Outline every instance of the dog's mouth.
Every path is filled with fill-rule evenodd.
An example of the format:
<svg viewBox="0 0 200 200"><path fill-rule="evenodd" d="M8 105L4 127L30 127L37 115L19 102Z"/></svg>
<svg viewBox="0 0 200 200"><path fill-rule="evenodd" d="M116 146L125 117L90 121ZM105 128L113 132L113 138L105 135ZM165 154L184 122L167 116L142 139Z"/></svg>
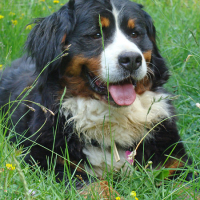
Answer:
<svg viewBox="0 0 200 200"><path fill-rule="evenodd" d="M128 77L121 81L116 83L109 83L109 80L107 83L103 82L100 78L94 75L93 73L86 71L86 75L89 82L89 84L92 90L98 94L101 98L101 100L107 103L109 102L111 105L118 106L128 106L132 104L135 101L136 97L135 86L136 88L136 79L135 81L132 77Z"/></svg>

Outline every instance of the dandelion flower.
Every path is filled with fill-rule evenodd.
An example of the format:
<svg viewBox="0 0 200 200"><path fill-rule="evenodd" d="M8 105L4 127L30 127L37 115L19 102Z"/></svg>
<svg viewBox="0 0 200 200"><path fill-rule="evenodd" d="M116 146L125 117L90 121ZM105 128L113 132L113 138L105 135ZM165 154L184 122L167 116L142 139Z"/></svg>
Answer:
<svg viewBox="0 0 200 200"><path fill-rule="evenodd" d="M120 197L116 197L115 200L120 200Z"/></svg>
<svg viewBox="0 0 200 200"><path fill-rule="evenodd" d="M14 166L11 164L6 164L7 169L10 170L15 170L15 166Z"/></svg>
<svg viewBox="0 0 200 200"><path fill-rule="evenodd" d="M6 164L6 167L9 168L13 165L11 164Z"/></svg>
<svg viewBox="0 0 200 200"><path fill-rule="evenodd" d="M133 190L130 194L131 197L136 197L136 192L134 191Z"/></svg>
<svg viewBox="0 0 200 200"><path fill-rule="evenodd" d="M5 17L2 15L0 15L0 19L3 19Z"/></svg>
<svg viewBox="0 0 200 200"><path fill-rule="evenodd" d="M137 196L136 198L135 196L135 200L138 200Z"/></svg>
<svg viewBox="0 0 200 200"><path fill-rule="evenodd" d="M0 64L0 69L4 66Z"/></svg>
<svg viewBox="0 0 200 200"><path fill-rule="evenodd" d="M14 12L10 12L9 15L10 16L14 16L16 14Z"/></svg>
<svg viewBox="0 0 200 200"><path fill-rule="evenodd" d="M16 20L11 20L11 21L13 25L17 25L18 21Z"/></svg>
<svg viewBox="0 0 200 200"><path fill-rule="evenodd" d="M45 2L45 0L40 0L40 2Z"/></svg>
<svg viewBox="0 0 200 200"><path fill-rule="evenodd" d="M27 25L26 28L26 30L31 30L32 29L32 25Z"/></svg>
<svg viewBox="0 0 200 200"><path fill-rule="evenodd" d="M60 2L58 0L54 0L53 2L54 4L58 4Z"/></svg>

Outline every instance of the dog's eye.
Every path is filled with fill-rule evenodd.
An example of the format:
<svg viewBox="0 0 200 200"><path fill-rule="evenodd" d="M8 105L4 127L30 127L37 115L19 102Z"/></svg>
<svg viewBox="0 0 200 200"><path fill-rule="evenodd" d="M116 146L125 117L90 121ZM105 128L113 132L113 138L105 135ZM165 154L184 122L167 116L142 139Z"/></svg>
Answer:
<svg viewBox="0 0 200 200"><path fill-rule="evenodd" d="M137 38L139 35L139 33L135 31L136 32L132 32L131 35L132 38Z"/></svg>
<svg viewBox="0 0 200 200"><path fill-rule="evenodd" d="M98 39L102 37L101 34L102 33L97 33L93 35L92 36L93 39Z"/></svg>

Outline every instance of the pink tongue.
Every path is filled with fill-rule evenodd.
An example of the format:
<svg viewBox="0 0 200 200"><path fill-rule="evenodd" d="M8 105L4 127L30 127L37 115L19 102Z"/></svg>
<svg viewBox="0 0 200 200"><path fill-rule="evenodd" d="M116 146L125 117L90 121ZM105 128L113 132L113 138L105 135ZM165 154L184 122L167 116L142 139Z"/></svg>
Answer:
<svg viewBox="0 0 200 200"><path fill-rule="evenodd" d="M134 87L132 84L126 84L122 85L110 85L109 87L109 91L112 97L116 104L120 105L121 106L126 106L130 105L135 101L136 95Z"/></svg>

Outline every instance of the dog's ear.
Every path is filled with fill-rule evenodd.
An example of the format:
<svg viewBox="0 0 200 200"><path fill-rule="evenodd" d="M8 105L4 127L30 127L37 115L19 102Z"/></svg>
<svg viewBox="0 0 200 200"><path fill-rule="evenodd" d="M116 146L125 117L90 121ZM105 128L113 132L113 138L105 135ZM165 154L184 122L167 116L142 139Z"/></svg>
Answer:
<svg viewBox="0 0 200 200"><path fill-rule="evenodd" d="M61 56L64 49L66 36L73 30L75 22L74 9L74 0L70 0L69 3L64 6L58 11L47 17L37 19L33 22L36 24L28 36L25 46L26 49L36 64L36 74L41 74L38 80L40 87L46 82L48 75L56 70L59 65L61 61Z"/></svg>
<svg viewBox="0 0 200 200"><path fill-rule="evenodd" d="M148 13L143 10L144 15L145 19L147 34L153 45L152 57L151 58L150 66L154 73L154 79L155 79L153 87L155 87L155 88L163 85L168 80L169 76L169 72L164 59L161 55L157 46L156 39L156 30L151 17Z"/></svg>
<svg viewBox="0 0 200 200"><path fill-rule="evenodd" d="M70 0L68 4L70 6L68 6L70 10L74 10L75 0Z"/></svg>

